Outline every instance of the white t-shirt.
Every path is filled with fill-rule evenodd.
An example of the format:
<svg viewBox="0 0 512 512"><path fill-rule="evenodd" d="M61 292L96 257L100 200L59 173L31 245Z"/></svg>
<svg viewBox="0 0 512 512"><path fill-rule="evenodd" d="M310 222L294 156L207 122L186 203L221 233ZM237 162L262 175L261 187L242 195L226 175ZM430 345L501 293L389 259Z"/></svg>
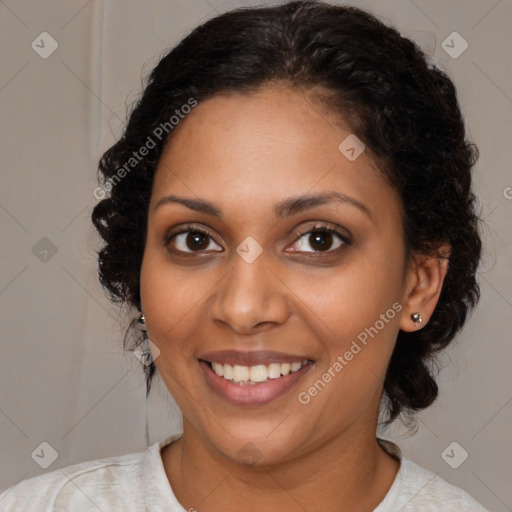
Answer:
<svg viewBox="0 0 512 512"><path fill-rule="evenodd" d="M150 446L146 451L70 465L20 482L0 494L0 511L5 512L146 512L187 512L176 499L165 472L160 452L163 447L182 436L180 432ZM378 439L380 446L400 459L400 468L392 485L384 499L372 512L410 512L414 511L429 512L489 512L465 492L450 484L440 477L405 458L397 445L388 440Z"/></svg>

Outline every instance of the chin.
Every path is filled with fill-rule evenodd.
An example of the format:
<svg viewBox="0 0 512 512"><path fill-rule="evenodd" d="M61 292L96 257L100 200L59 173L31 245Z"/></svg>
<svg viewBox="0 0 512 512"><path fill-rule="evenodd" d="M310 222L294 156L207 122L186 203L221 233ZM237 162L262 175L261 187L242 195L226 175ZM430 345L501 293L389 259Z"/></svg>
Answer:
<svg viewBox="0 0 512 512"><path fill-rule="evenodd" d="M217 435L209 436L209 441L219 453L240 464L253 467L277 464L291 459L298 454L299 448L302 453L304 445L304 439L292 440L292 431L283 431L278 434L269 432L276 428L275 424L263 428L259 424L258 429L262 434L256 433L256 429L252 428L240 421L237 426L237 435L233 434L230 430L221 428ZM300 426L296 426L295 432L300 431Z"/></svg>

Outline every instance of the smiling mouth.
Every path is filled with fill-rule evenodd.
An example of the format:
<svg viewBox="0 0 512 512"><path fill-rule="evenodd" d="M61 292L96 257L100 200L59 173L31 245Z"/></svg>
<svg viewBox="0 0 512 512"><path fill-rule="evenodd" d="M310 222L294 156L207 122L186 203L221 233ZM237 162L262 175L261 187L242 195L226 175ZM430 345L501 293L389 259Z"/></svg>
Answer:
<svg viewBox="0 0 512 512"><path fill-rule="evenodd" d="M261 384L275 380L297 372L306 366L313 364L312 360L306 360L289 363L273 363L266 365L261 364L250 366L223 364L216 362L201 360L209 366L216 375L227 381L241 386Z"/></svg>

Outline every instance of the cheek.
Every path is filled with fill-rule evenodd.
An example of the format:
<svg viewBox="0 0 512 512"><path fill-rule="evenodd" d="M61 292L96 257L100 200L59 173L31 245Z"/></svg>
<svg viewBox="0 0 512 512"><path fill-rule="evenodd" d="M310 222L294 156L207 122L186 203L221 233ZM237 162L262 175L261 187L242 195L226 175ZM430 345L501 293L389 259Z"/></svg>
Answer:
<svg viewBox="0 0 512 512"><path fill-rule="evenodd" d="M175 355L179 353L180 357L190 355L194 344L187 342L204 319L204 312L202 308L207 290L213 287L214 283L213 279L208 278L208 273L201 273L176 268L169 264L168 260L157 251L146 250L141 270L141 298L144 310L148 318L147 326L148 336L160 349L164 359L175 360Z"/></svg>
<svg viewBox="0 0 512 512"><path fill-rule="evenodd" d="M353 253L354 257L344 265L326 272L313 274L309 273L290 272L284 279L293 284L291 287L300 299L313 313L318 325L324 324L327 332L333 340L335 344L356 336L366 328L374 325L379 319L381 314L385 314L395 302L400 302L402 295L402 267L398 264L391 264L384 250ZM389 315L391 324L398 324L393 308ZM393 261L400 261L397 253Z"/></svg>
<svg viewBox="0 0 512 512"><path fill-rule="evenodd" d="M304 417L305 422L320 417L335 430L343 423L364 412L378 407L388 363L392 353L399 327L399 314L402 308L399 300L393 300L392 282L388 273L384 278L365 272L352 272L331 278L328 288L322 293L313 294L308 304L329 328L314 328L314 334L322 343L323 357L318 363L318 370L308 378L297 392L298 403L305 407L304 411L317 411Z"/></svg>
<svg viewBox="0 0 512 512"><path fill-rule="evenodd" d="M360 401L374 398L380 391L399 328L403 267L398 263L391 265L389 261L400 262L400 253L395 248L393 258L388 258L390 248L381 246L380 251L376 246L373 251L360 251L350 263L323 279L302 278L298 287L304 289L304 301L314 314L315 321L314 334L322 342L326 357L321 362L321 380L331 386L332 393L323 393L317 405L328 402L340 405L349 402L355 406ZM308 383L313 386L318 375Z"/></svg>

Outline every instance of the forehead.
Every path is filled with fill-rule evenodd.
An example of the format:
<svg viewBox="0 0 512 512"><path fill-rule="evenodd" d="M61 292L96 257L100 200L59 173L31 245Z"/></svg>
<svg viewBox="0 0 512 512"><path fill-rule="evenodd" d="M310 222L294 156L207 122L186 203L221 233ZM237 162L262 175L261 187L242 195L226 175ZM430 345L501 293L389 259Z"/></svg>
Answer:
<svg viewBox="0 0 512 512"><path fill-rule="evenodd" d="M367 151L363 151L356 159L349 159L355 152L346 153L347 140L357 153L361 150L348 125L338 116L329 113L326 107L311 92L295 90L284 86L272 86L250 94L218 95L202 102L176 127L164 151L155 176L152 199L153 204L166 192L211 198L228 206L238 204L243 197L247 207L264 207L286 197L334 190L373 202L397 200L396 193L389 186Z"/></svg>

